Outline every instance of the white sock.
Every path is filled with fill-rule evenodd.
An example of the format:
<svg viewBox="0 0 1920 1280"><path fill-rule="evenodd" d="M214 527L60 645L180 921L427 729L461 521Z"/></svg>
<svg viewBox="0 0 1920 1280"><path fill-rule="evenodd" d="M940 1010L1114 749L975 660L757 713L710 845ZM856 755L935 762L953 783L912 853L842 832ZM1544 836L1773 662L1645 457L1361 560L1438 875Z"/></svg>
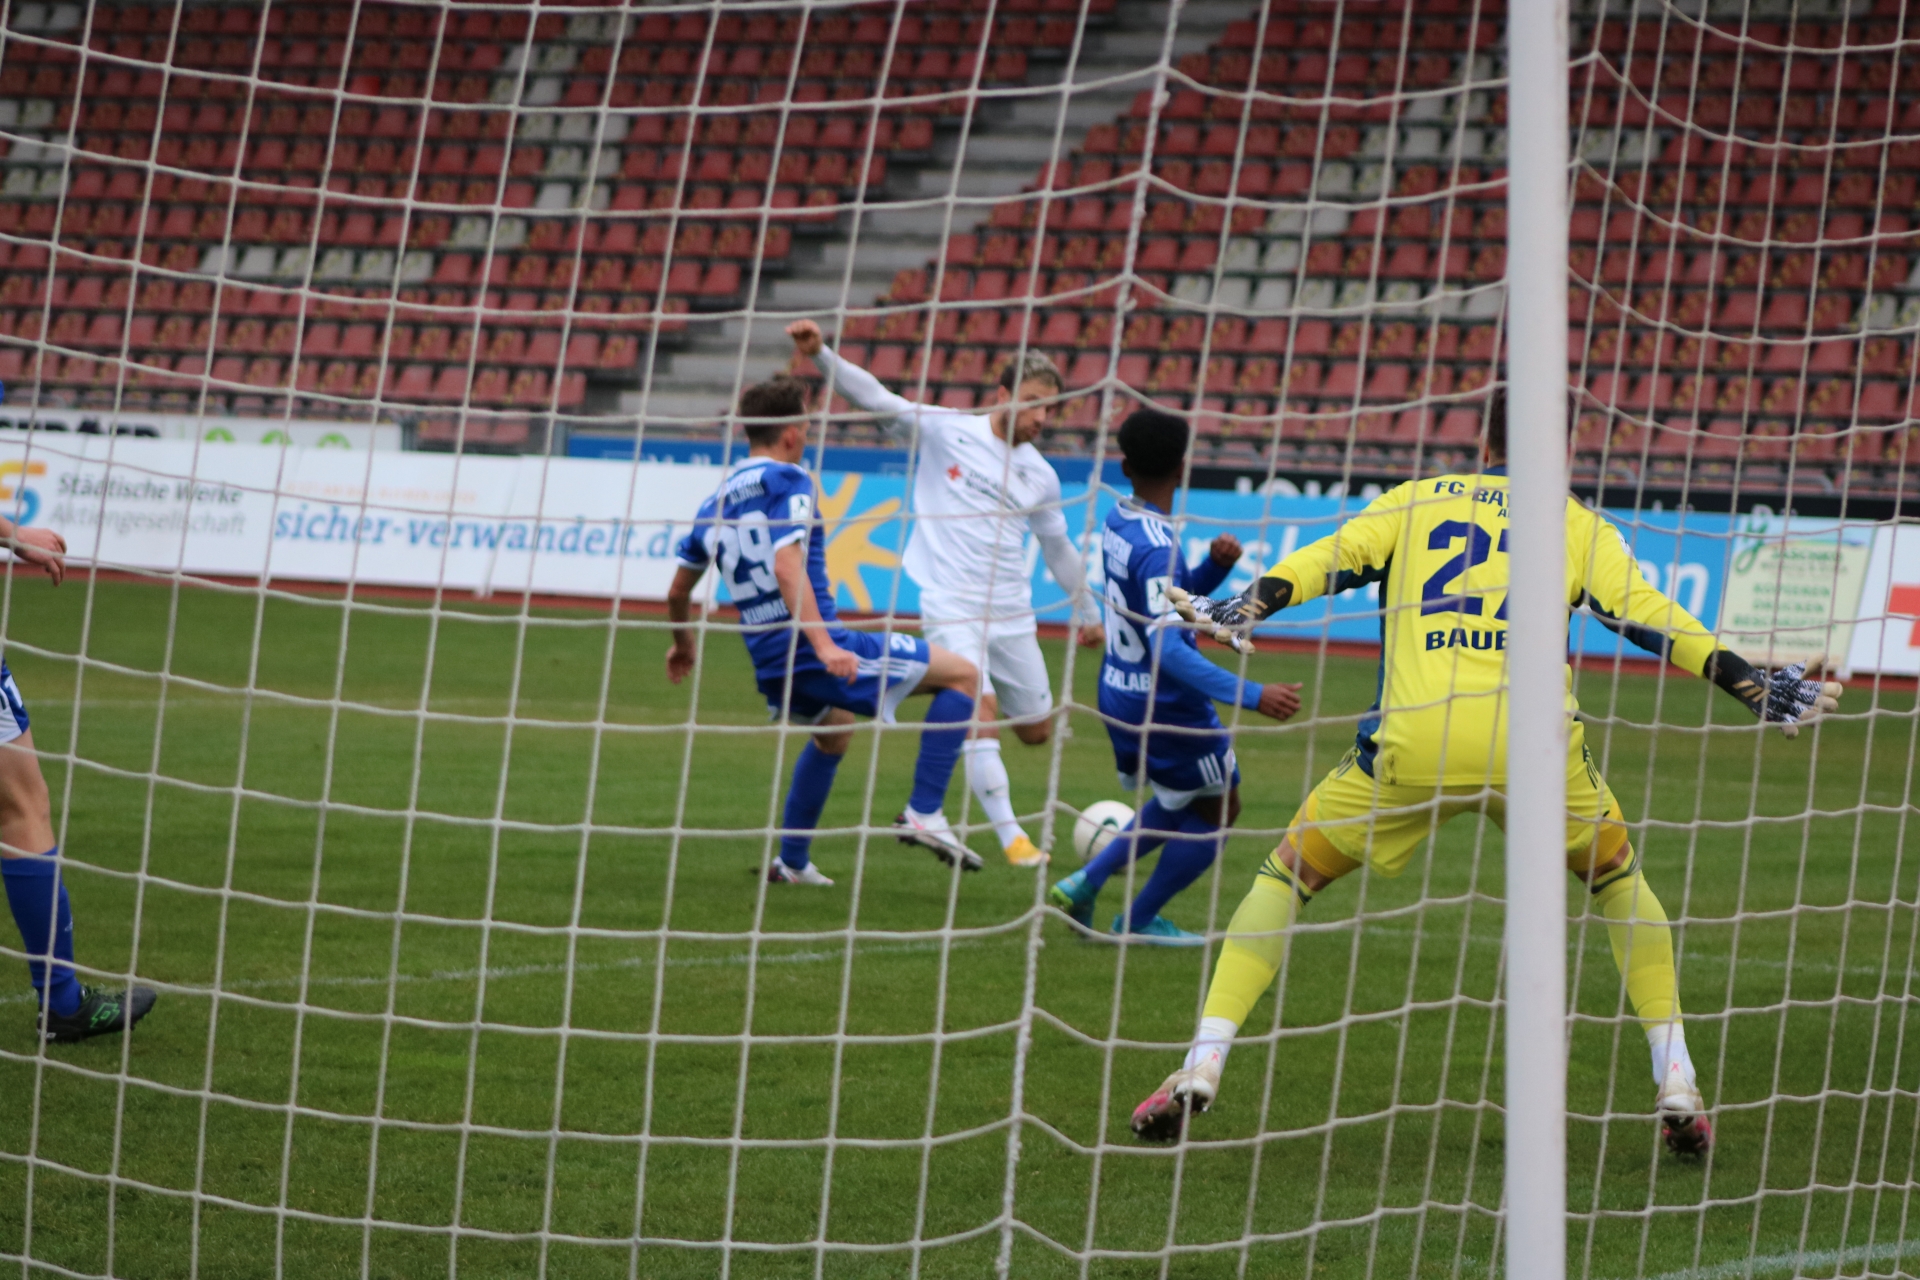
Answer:
<svg viewBox="0 0 1920 1280"><path fill-rule="evenodd" d="M1010 795L1010 782L1001 752L1001 744L997 738L977 738L967 742L962 749L968 782L983 811L993 826L1004 850L1026 834L1015 818Z"/></svg>
<svg viewBox="0 0 1920 1280"><path fill-rule="evenodd" d="M1657 1087L1665 1083L1670 1065L1677 1064L1689 1086L1697 1086L1695 1071L1687 1049L1683 1026L1677 1023L1659 1023L1645 1028L1650 1049L1653 1076Z"/></svg>
<svg viewBox="0 0 1920 1280"><path fill-rule="evenodd" d="M1216 1058L1223 1069L1232 1041L1238 1029L1238 1025L1229 1019L1218 1017L1202 1017L1193 1046L1189 1050L1183 1065L1183 1069L1191 1069L1203 1063L1210 1057Z"/></svg>
<svg viewBox="0 0 1920 1280"><path fill-rule="evenodd" d="M944 815L943 810L936 810L931 813L922 813L914 809L909 803L905 808L905 812L912 817L920 820L922 824L936 828L944 828L950 825Z"/></svg>

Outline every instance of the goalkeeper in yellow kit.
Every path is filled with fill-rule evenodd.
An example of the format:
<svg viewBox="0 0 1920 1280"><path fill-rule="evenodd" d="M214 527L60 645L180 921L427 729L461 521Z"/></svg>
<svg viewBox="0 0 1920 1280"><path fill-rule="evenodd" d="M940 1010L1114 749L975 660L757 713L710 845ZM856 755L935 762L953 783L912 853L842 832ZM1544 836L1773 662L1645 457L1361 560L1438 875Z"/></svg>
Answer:
<svg viewBox="0 0 1920 1280"><path fill-rule="evenodd" d="M1134 1111L1132 1126L1144 1140L1173 1141L1190 1112L1205 1112L1215 1100L1231 1041L1280 969L1287 929L1315 892L1367 863L1382 875L1397 876L1432 829L1458 815L1482 812L1498 824L1505 815L1508 527L1504 396L1496 393L1485 416L1482 471L1408 482L1384 494L1331 535L1284 558L1237 599L1218 601L1169 594L1187 620L1238 646L1254 622L1281 608L1374 582L1381 582L1382 646L1378 700L1360 721L1355 745L1308 796L1229 923L1194 1044L1184 1064ZM1711 1144L1711 1129L1685 1046L1668 916L1643 875L1618 805L1587 750L1568 673L1567 868L1587 884L1608 931L1633 1010L1649 1037L1662 1133L1676 1154L1700 1154ZM1698 620L1646 582L1615 527L1570 497L1565 515L1567 603L1690 673L1711 679L1766 721L1781 723L1788 734L1836 703L1842 687L1803 679L1804 667L1760 671L1722 645Z"/></svg>

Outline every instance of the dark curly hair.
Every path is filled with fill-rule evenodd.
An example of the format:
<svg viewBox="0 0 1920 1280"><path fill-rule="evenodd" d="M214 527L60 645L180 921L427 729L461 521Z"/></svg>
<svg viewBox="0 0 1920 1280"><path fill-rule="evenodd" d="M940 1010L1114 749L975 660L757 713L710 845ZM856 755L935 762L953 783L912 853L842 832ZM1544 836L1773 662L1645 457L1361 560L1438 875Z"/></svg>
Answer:
<svg viewBox="0 0 1920 1280"><path fill-rule="evenodd" d="M1189 424L1182 417L1160 408L1142 408L1134 411L1124 420L1117 434L1119 447L1133 475L1137 478L1151 480L1179 474L1186 456L1190 434Z"/></svg>
<svg viewBox="0 0 1920 1280"><path fill-rule="evenodd" d="M759 445L771 445L794 420L805 418L808 412L808 393L806 384L799 379L783 373L748 387L741 394L738 411L744 432L751 443Z"/></svg>

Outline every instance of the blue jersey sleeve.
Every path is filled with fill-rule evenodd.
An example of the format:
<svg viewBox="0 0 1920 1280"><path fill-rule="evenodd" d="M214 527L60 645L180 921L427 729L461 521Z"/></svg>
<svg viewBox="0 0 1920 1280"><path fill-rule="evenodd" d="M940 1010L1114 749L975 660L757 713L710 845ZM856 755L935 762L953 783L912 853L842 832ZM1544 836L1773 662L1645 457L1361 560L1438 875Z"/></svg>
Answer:
<svg viewBox="0 0 1920 1280"><path fill-rule="evenodd" d="M812 479L805 471L795 467L786 467L769 483L766 510L770 543L774 549L805 539L810 531L814 516L814 489Z"/></svg>
<svg viewBox="0 0 1920 1280"><path fill-rule="evenodd" d="M1128 578L1132 584L1137 584L1141 612L1140 625L1144 628L1157 627L1168 615L1170 607L1166 600L1166 590L1172 570L1177 563L1170 548L1154 542L1135 547L1128 568Z"/></svg>
<svg viewBox="0 0 1920 1280"><path fill-rule="evenodd" d="M1257 708L1262 687L1255 682L1244 680L1206 658L1197 648L1162 630L1163 641L1160 656L1160 675L1162 679L1171 679L1216 701L1251 709Z"/></svg>
<svg viewBox="0 0 1920 1280"><path fill-rule="evenodd" d="M1243 679L1207 659L1192 641L1190 634L1167 625L1173 616L1164 599L1164 585L1156 589L1153 583L1166 583L1170 570L1179 564L1183 585L1190 580L1190 571L1176 559L1171 548L1156 545L1143 548L1136 556L1133 571L1138 580L1148 584L1147 605L1158 615L1147 619L1152 643L1159 649L1159 677L1219 702L1251 708L1259 705L1260 685Z"/></svg>
<svg viewBox="0 0 1920 1280"><path fill-rule="evenodd" d="M1182 566L1179 585L1193 594L1201 596L1211 596L1230 574L1234 566L1220 566L1210 554L1206 554L1192 566Z"/></svg>
<svg viewBox="0 0 1920 1280"><path fill-rule="evenodd" d="M694 524L687 534L676 544L676 555L681 566L697 571L704 571L711 562L711 554L707 541L707 534L713 518L715 503L709 498L699 509Z"/></svg>

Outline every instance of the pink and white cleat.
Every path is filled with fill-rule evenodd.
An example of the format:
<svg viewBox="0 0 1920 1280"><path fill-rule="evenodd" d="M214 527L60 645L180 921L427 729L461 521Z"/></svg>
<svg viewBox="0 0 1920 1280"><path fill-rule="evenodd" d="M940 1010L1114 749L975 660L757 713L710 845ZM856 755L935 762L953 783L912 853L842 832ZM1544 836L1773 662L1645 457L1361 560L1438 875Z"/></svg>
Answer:
<svg viewBox="0 0 1920 1280"><path fill-rule="evenodd" d="M1207 1112L1217 1097L1223 1061L1217 1054L1190 1068L1185 1067L1173 1073L1132 1112L1131 1127L1141 1141L1164 1143L1177 1141L1183 1134L1189 1115Z"/></svg>
<svg viewBox="0 0 1920 1280"><path fill-rule="evenodd" d="M1679 1064L1669 1065L1667 1077L1657 1096L1656 1113L1662 1124L1662 1137L1669 1149L1680 1158L1701 1158L1712 1146L1713 1134L1703 1097L1695 1084L1686 1078Z"/></svg>

